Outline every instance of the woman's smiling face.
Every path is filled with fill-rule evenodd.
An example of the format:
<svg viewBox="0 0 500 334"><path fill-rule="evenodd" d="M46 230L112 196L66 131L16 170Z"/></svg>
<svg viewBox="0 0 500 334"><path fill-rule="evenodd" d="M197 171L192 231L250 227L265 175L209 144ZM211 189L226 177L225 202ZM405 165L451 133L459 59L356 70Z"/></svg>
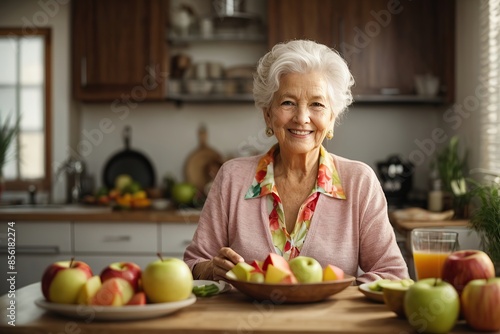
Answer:
<svg viewBox="0 0 500 334"><path fill-rule="evenodd" d="M331 106L327 82L319 72L312 72L308 73L290 73L281 77L279 90L274 94L272 103L270 108L263 111L267 126L272 128L280 146L280 151L284 151L296 154L301 154L310 152L320 147L328 131L333 130L334 118Z"/></svg>

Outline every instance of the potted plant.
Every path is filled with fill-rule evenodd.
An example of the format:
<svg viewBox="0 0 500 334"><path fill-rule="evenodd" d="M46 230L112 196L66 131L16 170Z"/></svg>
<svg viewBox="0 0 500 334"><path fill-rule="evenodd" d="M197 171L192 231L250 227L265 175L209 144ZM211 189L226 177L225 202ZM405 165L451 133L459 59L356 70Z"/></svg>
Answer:
<svg viewBox="0 0 500 334"><path fill-rule="evenodd" d="M451 207L455 212L455 218L467 218L469 214L470 193L467 188L467 184L466 180L467 174L467 152L460 154L459 145L459 139L457 136L453 136L446 147L438 153L433 164L437 171L444 191L446 195L445 200L448 199L448 207Z"/></svg>
<svg viewBox="0 0 500 334"><path fill-rule="evenodd" d="M11 125L11 117L9 114L3 121L0 115L0 199L4 188L4 182L3 169L5 165L9 160L12 156L9 156L9 148L19 132L20 117L17 117Z"/></svg>
<svg viewBox="0 0 500 334"><path fill-rule="evenodd" d="M480 237L484 251L490 256L495 265L496 271L496 276L500 276L500 183L492 182L489 184L482 184L472 181L476 186L472 191L474 208L471 214L470 221L471 228L475 230Z"/></svg>

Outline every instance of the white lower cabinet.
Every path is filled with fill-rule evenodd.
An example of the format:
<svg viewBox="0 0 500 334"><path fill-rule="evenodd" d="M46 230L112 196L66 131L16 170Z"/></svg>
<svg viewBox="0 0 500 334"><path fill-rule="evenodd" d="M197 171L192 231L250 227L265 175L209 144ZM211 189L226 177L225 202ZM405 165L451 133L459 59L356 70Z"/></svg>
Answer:
<svg viewBox="0 0 500 334"><path fill-rule="evenodd" d="M164 256L175 257L182 259L184 252L186 248L190 243L197 228L197 224L193 223L162 223L160 225L161 247L161 251Z"/></svg>
<svg viewBox="0 0 500 334"><path fill-rule="evenodd" d="M159 228L157 223L132 222L122 223L98 222L74 222L74 252L78 259L83 261L90 265L95 275L99 275L103 269L113 262L134 262L144 269L148 263L156 259L159 251Z"/></svg>
<svg viewBox="0 0 500 334"><path fill-rule="evenodd" d="M141 254L154 255L159 251L158 242L158 224L154 223L135 222L125 223L93 222L74 222L74 248L75 254L90 253L107 254L105 253L116 254Z"/></svg>
<svg viewBox="0 0 500 334"><path fill-rule="evenodd" d="M113 222L66 222L18 222L14 225L15 231L15 285L16 289L40 281L44 271L50 264L58 261L69 260L73 257L77 260L87 262L97 276L105 267L114 262L134 262L143 268L156 259L158 251L165 257L176 257L182 259L184 251L191 241L197 226L193 223L180 223L128 222L119 223ZM7 233L0 232L1 271L0 278L0 295L7 293L10 287L9 279L8 255L7 251L8 237Z"/></svg>
<svg viewBox="0 0 500 334"><path fill-rule="evenodd" d="M72 256L71 237L71 222L17 222L13 227L15 234L15 266L12 271L8 263L7 243L12 240L7 239L13 235L5 233L0 234L1 256L1 261L0 265L2 273L0 277L0 296L10 291L10 284L13 280L7 281L8 278L14 277L16 289L40 281L44 271L48 265L54 262L66 260L70 260ZM15 272L15 274L7 274L10 272Z"/></svg>

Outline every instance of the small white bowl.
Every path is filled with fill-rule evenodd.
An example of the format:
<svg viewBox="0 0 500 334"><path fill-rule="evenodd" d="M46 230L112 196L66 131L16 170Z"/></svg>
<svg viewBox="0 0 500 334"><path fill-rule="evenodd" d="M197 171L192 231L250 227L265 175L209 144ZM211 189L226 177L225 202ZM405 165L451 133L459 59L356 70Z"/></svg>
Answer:
<svg viewBox="0 0 500 334"><path fill-rule="evenodd" d="M169 209L172 203L170 200L166 199L154 199L152 202L152 208L156 210L164 210Z"/></svg>

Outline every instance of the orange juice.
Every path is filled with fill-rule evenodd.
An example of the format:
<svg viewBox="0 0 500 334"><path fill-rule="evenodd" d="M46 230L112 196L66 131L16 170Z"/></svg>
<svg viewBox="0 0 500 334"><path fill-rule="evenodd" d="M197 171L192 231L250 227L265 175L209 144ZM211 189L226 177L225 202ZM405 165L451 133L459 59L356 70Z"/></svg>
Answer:
<svg viewBox="0 0 500 334"><path fill-rule="evenodd" d="M413 255L417 279L430 278L442 278L442 270L445 259L448 257L449 253L425 252L420 252L416 251Z"/></svg>

